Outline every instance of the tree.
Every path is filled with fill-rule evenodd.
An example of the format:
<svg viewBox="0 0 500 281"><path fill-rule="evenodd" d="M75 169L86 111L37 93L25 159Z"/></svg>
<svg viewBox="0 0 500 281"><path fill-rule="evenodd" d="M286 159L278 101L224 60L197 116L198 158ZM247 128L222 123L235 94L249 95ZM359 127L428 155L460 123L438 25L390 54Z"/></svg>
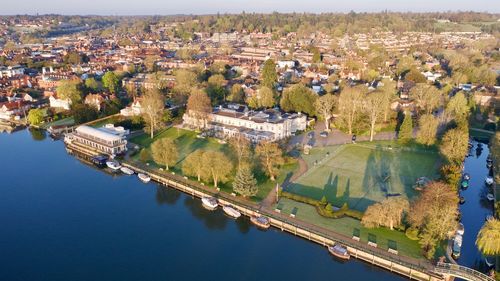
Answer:
<svg viewBox="0 0 500 281"><path fill-rule="evenodd" d="M428 258L432 257L434 253L436 244L440 241L450 236L457 227L458 206L458 198L455 191L446 184L441 182L431 182L422 192L420 197L412 204L408 217L408 220L413 227L419 229L421 239L420 243L425 251Z"/></svg>
<svg viewBox="0 0 500 281"><path fill-rule="evenodd" d="M464 130L460 128L454 128L447 131L443 137L440 147L440 152L450 163L454 164L458 164L462 162L467 153L468 149L468 142L469 140L468 131Z"/></svg>
<svg viewBox="0 0 500 281"><path fill-rule="evenodd" d="M427 114L431 113L440 105L443 98L441 94L438 89L433 86L425 84L420 83L412 87L410 91L410 97L415 101L417 106Z"/></svg>
<svg viewBox="0 0 500 281"><path fill-rule="evenodd" d="M476 244L481 252L486 255L496 255L500 254L500 220L496 219L489 219L483 226L477 236Z"/></svg>
<svg viewBox="0 0 500 281"><path fill-rule="evenodd" d="M279 167L284 163L283 153L277 144L271 142L265 141L258 144L255 150L257 155L259 158L261 163L265 170L265 173L269 176L272 181L274 181L276 176L277 176L279 171Z"/></svg>
<svg viewBox="0 0 500 281"><path fill-rule="evenodd" d="M312 58L312 62L315 63L320 63L322 59L321 56L321 54L318 48L317 47L313 47L311 51L313 55Z"/></svg>
<svg viewBox="0 0 500 281"><path fill-rule="evenodd" d="M228 98L229 101L236 103L242 103L244 102L245 94L241 85L242 84L234 84L231 88L230 94Z"/></svg>
<svg viewBox="0 0 500 281"><path fill-rule="evenodd" d="M290 112L290 111L299 112L303 112L311 116L315 114L315 109L314 105L318 95L309 88L302 84L296 84L289 88L285 89L282 97L280 103L281 108L285 111Z"/></svg>
<svg viewBox="0 0 500 281"><path fill-rule="evenodd" d="M236 134L236 135L230 138L229 141L229 145L236 157L238 165L238 168L241 168L243 166L249 166L249 161L251 157L251 146L250 141L241 134Z"/></svg>
<svg viewBox="0 0 500 281"><path fill-rule="evenodd" d="M151 72L155 72L157 68L157 61L161 58L157 55L147 55L145 59L144 60L144 66L145 66L147 71Z"/></svg>
<svg viewBox="0 0 500 281"><path fill-rule="evenodd" d="M184 161L183 160L182 170L185 175L198 177L197 178L197 180L200 181L205 167L204 168L203 157L204 151L202 150L197 150L192 153L188 155Z"/></svg>
<svg viewBox="0 0 500 281"><path fill-rule="evenodd" d="M422 116L421 115L419 122L419 126L416 139L418 143L423 144L429 146L435 144L437 135L437 131L439 123L439 120L436 118L431 114L426 114Z"/></svg>
<svg viewBox="0 0 500 281"><path fill-rule="evenodd" d="M202 176L206 179L211 179L217 189L219 182L225 182L229 179L229 175L230 175L233 169L232 163L228 157L224 155L224 153L217 151L206 151L202 157L202 162L204 166Z"/></svg>
<svg viewBox="0 0 500 281"><path fill-rule="evenodd" d="M107 71L102 78L103 86L107 89L112 93L116 93L118 89L119 85L119 80L115 73L112 71Z"/></svg>
<svg viewBox="0 0 500 281"><path fill-rule="evenodd" d="M409 202L405 198L399 197L390 197L383 200L382 202L376 203L368 207L363 216L361 223L365 226L369 228L373 228L382 226L389 227L392 231L395 227L399 227L401 225L404 213L409 211Z"/></svg>
<svg viewBox="0 0 500 281"><path fill-rule="evenodd" d="M176 80L175 81L174 92L177 92L181 94L188 95L192 90L194 88L197 86L197 74L192 71L184 69L180 69L175 72L175 76Z"/></svg>
<svg viewBox="0 0 500 281"><path fill-rule="evenodd" d="M426 79L424 75L419 72L416 68L411 68L411 69L405 76L405 80L411 81L415 83L426 83Z"/></svg>
<svg viewBox="0 0 500 281"><path fill-rule="evenodd" d="M148 150L144 148L142 149L141 150L139 154L139 158L141 162L145 163L149 161L151 156L150 155L148 151L146 151Z"/></svg>
<svg viewBox="0 0 500 281"><path fill-rule="evenodd" d="M167 138L163 138L154 142L151 146L151 152L153 160L157 163L165 165L167 171L169 170L169 166L174 166L177 161L178 157L178 153L176 143L171 139Z"/></svg>
<svg viewBox="0 0 500 281"><path fill-rule="evenodd" d="M28 117L28 122L32 125L37 125L41 124L44 120L45 115L44 110L40 109L31 109L28 114L27 119Z"/></svg>
<svg viewBox="0 0 500 281"><path fill-rule="evenodd" d="M100 86L99 82L98 82L93 78L89 78L85 80L85 87L92 92L96 92L100 90Z"/></svg>
<svg viewBox="0 0 500 281"><path fill-rule="evenodd" d="M262 71L262 78L261 85L269 88L274 89L275 84L278 80L278 76L276 70L276 65L274 61L271 59L269 59L265 61Z"/></svg>
<svg viewBox="0 0 500 281"><path fill-rule="evenodd" d="M248 167L240 167L233 182L233 191L245 197L251 196L255 196L258 191L257 182L250 168Z"/></svg>
<svg viewBox="0 0 500 281"><path fill-rule="evenodd" d="M330 119L331 119L333 115L333 111L336 103L335 96L330 94L326 94L316 99L315 104L315 110L318 115L324 120L325 124L326 131L330 131Z"/></svg>
<svg viewBox="0 0 500 281"><path fill-rule="evenodd" d="M412 117L410 112L406 111L404 114L404 118L402 123L398 134L398 138L401 142L406 143L410 141L412 139L413 135L413 124Z"/></svg>
<svg viewBox="0 0 500 281"><path fill-rule="evenodd" d="M227 82L222 74L217 74L210 76L210 78L208 79L208 83L210 86L217 87L223 87Z"/></svg>
<svg viewBox="0 0 500 281"><path fill-rule="evenodd" d="M353 133L353 127L355 122L358 117L360 109L362 108L362 104L363 94L366 90L365 87L348 87L343 89L339 97L339 103L338 107L339 113L338 121L344 126L347 127L349 135Z"/></svg>
<svg viewBox="0 0 500 281"><path fill-rule="evenodd" d="M187 103L187 115L196 120L197 125L198 129L205 128L208 118L212 110L210 98L208 96L204 91L197 89L193 89Z"/></svg>
<svg viewBox="0 0 500 281"><path fill-rule="evenodd" d="M147 131L149 131L151 139L154 137L154 132L164 127L162 119L164 115L164 111L165 105L163 96L159 93L158 89L152 89L147 91L143 97L141 105L142 111L142 116L146 124L145 129Z"/></svg>
<svg viewBox="0 0 500 281"><path fill-rule="evenodd" d="M451 98L446 106L445 113L446 111L447 115L453 118L458 122L462 122L466 121L469 113L468 101L463 92L458 92L456 95Z"/></svg>
<svg viewBox="0 0 500 281"><path fill-rule="evenodd" d="M80 124L92 121L98 118L98 113L97 109L93 106L88 105L79 103L78 104L74 104L72 107L72 115L76 124Z"/></svg>
<svg viewBox="0 0 500 281"><path fill-rule="evenodd" d="M396 74L399 76L408 71L414 66L415 62L415 60L411 57L406 56L401 58L400 58L397 64L396 70Z"/></svg>
<svg viewBox="0 0 500 281"><path fill-rule="evenodd" d="M374 133L375 135L375 128L377 120L378 120L383 113L384 109L384 100L380 93L376 92L372 92L374 93L371 93L366 96L363 108L368 116L370 123L370 141L373 141Z"/></svg>
<svg viewBox="0 0 500 281"><path fill-rule="evenodd" d="M58 98L64 100L69 100L74 104L79 102L82 98L82 92L80 88L80 82L76 80L62 80L56 90Z"/></svg>
<svg viewBox="0 0 500 281"><path fill-rule="evenodd" d="M377 90L378 91L380 92L380 97L383 101L383 113L384 119L383 117L384 122L387 122L391 108L391 104L397 97L395 88L396 86L394 81L388 80L383 80L384 85Z"/></svg>
<svg viewBox="0 0 500 281"><path fill-rule="evenodd" d="M273 91L269 88L264 86L260 88L258 94L258 101L259 107L268 108L270 108L274 106L275 105L275 101Z"/></svg>

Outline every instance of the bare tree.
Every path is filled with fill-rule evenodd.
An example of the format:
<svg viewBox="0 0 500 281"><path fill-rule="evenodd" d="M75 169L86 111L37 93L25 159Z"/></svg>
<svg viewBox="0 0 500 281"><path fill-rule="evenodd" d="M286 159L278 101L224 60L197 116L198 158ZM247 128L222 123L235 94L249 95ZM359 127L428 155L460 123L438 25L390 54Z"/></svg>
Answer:
<svg viewBox="0 0 500 281"><path fill-rule="evenodd" d="M369 118L370 122L370 141L373 141L373 139L375 132L375 128L377 120L378 120L383 113L384 109L383 104L384 106L384 101L380 93L376 92L371 92L373 93L368 94L365 99L364 102L364 109Z"/></svg>
<svg viewBox="0 0 500 281"><path fill-rule="evenodd" d="M169 166L173 166L177 162L178 156L177 146L173 140L168 138L163 138L154 142L151 147L151 152L153 159L156 163L165 165L167 171L169 170Z"/></svg>
<svg viewBox="0 0 500 281"><path fill-rule="evenodd" d="M203 156L204 152L203 150L197 150L192 153L188 155L184 161L183 160L182 170L185 175L192 176L196 176L198 181L200 181L204 170Z"/></svg>
<svg viewBox="0 0 500 281"><path fill-rule="evenodd" d="M153 89L146 91L141 104L143 118L146 124L145 130L149 131L151 139L154 137L154 132L160 129L165 125L162 120L164 113L164 109L165 105L163 96L159 93L158 89Z"/></svg>
<svg viewBox="0 0 500 281"><path fill-rule="evenodd" d="M376 203L368 207L361 221L363 225L370 228L383 226L388 227L392 230L400 225L402 221L404 213L409 210L409 201L401 197L390 197L381 201L383 202Z"/></svg>
<svg viewBox="0 0 500 281"><path fill-rule="evenodd" d="M236 156L238 163L238 168L240 168L248 162L251 156L251 145L249 140L242 135L238 134L233 137L229 139L229 144L231 148Z"/></svg>
<svg viewBox="0 0 500 281"><path fill-rule="evenodd" d="M225 182L229 179L229 175L230 175L233 169L233 165L230 159L221 152L217 151L206 151L203 155L202 160L204 173L203 171L202 175L206 180L211 179L215 187L218 187L219 182Z"/></svg>
<svg viewBox="0 0 500 281"><path fill-rule="evenodd" d="M284 163L283 152L276 143L268 142L260 142L256 148L256 152L260 159L262 165L265 169L266 174L269 176L273 182L278 174L280 164L281 165Z"/></svg>
<svg viewBox="0 0 500 281"><path fill-rule="evenodd" d="M336 102L334 95L329 94L325 94L317 99L315 102L315 107L317 114L321 116L325 123L325 125L326 131L330 131L330 120L333 115L333 112Z"/></svg>
<svg viewBox="0 0 500 281"><path fill-rule="evenodd" d="M197 125L198 129L205 128L209 115L212 111L210 99L207 94L203 91L199 89L194 89L189 97L187 105L187 114L192 118L196 120Z"/></svg>
<svg viewBox="0 0 500 281"><path fill-rule="evenodd" d="M339 97L339 118L347 127L349 135L353 133L353 126L356 119L362 106L362 102L363 94L366 90L365 87L359 86L357 87L348 87L344 89L341 93Z"/></svg>

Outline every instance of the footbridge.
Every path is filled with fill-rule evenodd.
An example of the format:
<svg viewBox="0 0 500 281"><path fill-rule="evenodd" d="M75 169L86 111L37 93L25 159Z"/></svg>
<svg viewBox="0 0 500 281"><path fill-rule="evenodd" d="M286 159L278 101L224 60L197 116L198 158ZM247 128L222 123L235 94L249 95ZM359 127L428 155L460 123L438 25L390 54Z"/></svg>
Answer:
<svg viewBox="0 0 500 281"><path fill-rule="evenodd" d="M494 279L480 272L467 267L456 264L446 263L439 262L435 268L435 272L459 278L470 281L495 281Z"/></svg>

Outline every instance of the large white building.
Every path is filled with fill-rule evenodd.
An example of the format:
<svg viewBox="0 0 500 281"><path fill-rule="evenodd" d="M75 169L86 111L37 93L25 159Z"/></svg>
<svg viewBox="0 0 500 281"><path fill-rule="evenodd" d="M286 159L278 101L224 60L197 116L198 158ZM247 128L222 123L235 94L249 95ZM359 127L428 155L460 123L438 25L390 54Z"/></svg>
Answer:
<svg viewBox="0 0 500 281"><path fill-rule="evenodd" d="M240 134L253 142L270 141L276 141L291 136L296 132L305 130L307 125L307 117L300 113L288 114L290 113L282 113L277 110L271 109L263 111L251 111L245 106L237 104L229 104L227 105L218 107L209 115L206 129L212 131L216 137L222 138L231 137ZM194 128L200 123L189 112L183 115L184 126Z"/></svg>
<svg viewBox="0 0 500 281"><path fill-rule="evenodd" d="M79 146L85 149L93 151L97 153L111 155L117 155L123 153L127 150L126 146L127 142L124 136L122 135L109 132L108 131L99 129L88 126L83 125L76 128L74 132L70 134L65 137L65 141L68 145L75 146Z"/></svg>

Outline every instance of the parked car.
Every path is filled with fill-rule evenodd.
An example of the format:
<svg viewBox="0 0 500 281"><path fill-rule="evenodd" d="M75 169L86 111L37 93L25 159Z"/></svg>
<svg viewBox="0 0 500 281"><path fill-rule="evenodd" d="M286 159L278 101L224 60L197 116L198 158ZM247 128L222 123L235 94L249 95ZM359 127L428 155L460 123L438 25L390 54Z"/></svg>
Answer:
<svg viewBox="0 0 500 281"><path fill-rule="evenodd" d="M327 137L328 136L328 132L324 131L320 133L320 136L323 137Z"/></svg>

